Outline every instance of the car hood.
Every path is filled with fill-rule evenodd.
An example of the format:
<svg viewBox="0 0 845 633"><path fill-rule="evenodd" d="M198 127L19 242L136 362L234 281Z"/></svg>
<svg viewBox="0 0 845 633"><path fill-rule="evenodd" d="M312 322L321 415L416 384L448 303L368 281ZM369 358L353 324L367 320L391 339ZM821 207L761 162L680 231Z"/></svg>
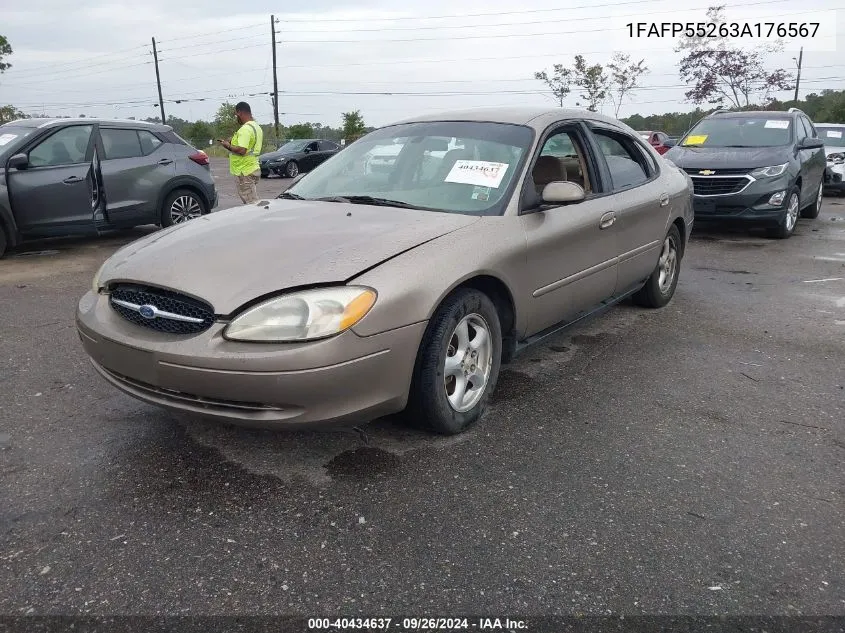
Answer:
<svg viewBox="0 0 845 633"><path fill-rule="evenodd" d="M228 315L253 299L290 288L326 283L342 283L396 255L478 221L476 216L340 203L275 199L267 202L219 211L152 234L120 249L105 264L100 275L101 285L117 281L142 283L176 290L210 302L218 314Z"/></svg>
<svg viewBox="0 0 845 633"><path fill-rule="evenodd" d="M726 148L690 147L674 146L663 156L683 169L752 169L782 164L790 160L789 148L780 147L766 148Z"/></svg>

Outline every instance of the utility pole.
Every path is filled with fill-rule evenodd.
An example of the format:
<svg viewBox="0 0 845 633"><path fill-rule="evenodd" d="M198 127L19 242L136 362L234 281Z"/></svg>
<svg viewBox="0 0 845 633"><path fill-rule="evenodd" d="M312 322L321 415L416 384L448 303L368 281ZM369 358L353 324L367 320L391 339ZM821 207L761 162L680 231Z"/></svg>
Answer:
<svg viewBox="0 0 845 633"><path fill-rule="evenodd" d="M799 57L797 61L797 75L794 99L797 103L799 96L799 87L800 83L801 73L803 54L803 48L802 46L799 53Z"/></svg>
<svg viewBox="0 0 845 633"><path fill-rule="evenodd" d="M274 114L275 134L277 140L279 137L279 120L278 97L277 65L276 48L276 44L275 35L276 37L275 25L276 21L274 15L271 15L271 30L273 66L273 86L274 84L273 99Z"/></svg>
<svg viewBox="0 0 845 633"><path fill-rule="evenodd" d="M166 119L163 102L159 69L157 53L156 42L154 36L152 39L152 43L154 59L156 76L158 93L162 124L166 124Z"/></svg>

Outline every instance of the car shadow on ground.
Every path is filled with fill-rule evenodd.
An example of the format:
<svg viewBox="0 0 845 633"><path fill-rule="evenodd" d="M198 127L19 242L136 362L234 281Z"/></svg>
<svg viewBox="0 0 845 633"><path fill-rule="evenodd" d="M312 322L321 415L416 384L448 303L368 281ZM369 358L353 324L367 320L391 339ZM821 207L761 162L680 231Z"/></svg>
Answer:
<svg viewBox="0 0 845 633"><path fill-rule="evenodd" d="M85 236L72 236L45 238L27 241L12 250L6 255L7 259L54 255L62 252L95 248L114 248L146 236L161 229L155 225L146 225L133 228L104 232L99 235Z"/></svg>

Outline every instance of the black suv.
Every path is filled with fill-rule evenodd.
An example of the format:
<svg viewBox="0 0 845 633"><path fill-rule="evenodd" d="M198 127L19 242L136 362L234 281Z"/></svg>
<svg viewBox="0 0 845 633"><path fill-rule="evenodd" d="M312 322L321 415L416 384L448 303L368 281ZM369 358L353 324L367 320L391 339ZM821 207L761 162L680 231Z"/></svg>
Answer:
<svg viewBox="0 0 845 633"><path fill-rule="evenodd" d="M702 119L674 146L664 156L689 174L694 184L694 203L696 222L745 222L766 226L773 237L788 238L792 233L799 217L816 218L821 210L826 162L823 143L809 118L798 109L792 108L787 112L775 111L716 112Z"/></svg>

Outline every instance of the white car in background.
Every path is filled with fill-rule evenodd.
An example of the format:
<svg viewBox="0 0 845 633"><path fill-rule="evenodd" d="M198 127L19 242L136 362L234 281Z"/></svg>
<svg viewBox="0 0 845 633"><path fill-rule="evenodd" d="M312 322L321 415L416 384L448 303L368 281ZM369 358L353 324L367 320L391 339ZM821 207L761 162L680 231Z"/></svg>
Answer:
<svg viewBox="0 0 845 633"><path fill-rule="evenodd" d="M835 192L841 195L845 190L845 124L833 123L814 123L820 138L823 142L827 161L825 173L825 192Z"/></svg>

